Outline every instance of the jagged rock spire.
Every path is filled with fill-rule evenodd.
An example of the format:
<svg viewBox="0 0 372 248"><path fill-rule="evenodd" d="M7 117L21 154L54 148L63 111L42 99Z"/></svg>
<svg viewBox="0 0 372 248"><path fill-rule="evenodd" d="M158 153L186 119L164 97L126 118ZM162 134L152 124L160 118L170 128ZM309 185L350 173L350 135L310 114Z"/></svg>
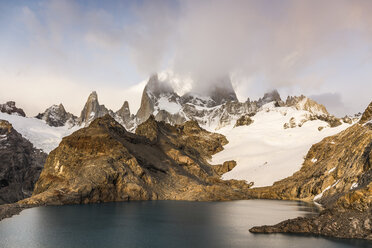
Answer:
<svg viewBox="0 0 372 248"><path fill-rule="evenodd" d="M129 105L128 101L125 101L122 106L115 114L123 120L129 120L131 116L130 109L129 110Z"/></svg>
<svg viewBox="0 0 372 248"><path fill-rule="evenodd" d="M150 77L148 82L144 89L142 96L141 103L140 107L137 113L137 120L139 124L147 120L150 116L150 115L154 113L155 107L158 101L162 96L166 96L168 101L176 102L180 98L175 92L171 85L166 81L160 81L157 74L155 74Z"/></svg>
<svg viewBox="0 0 372 248"><path fill-rule="evenodd" d="M101 117L109 113L109 111L104 105L100 105L98 101L98 97L96 91L93 91L89 96L87 101L81 113L81 115L79 119L79 125L83 124L88 125L95 119L99 117Z"/></svg>
<svg viewBox="0 0 372 248"><path fill-rule="evenodd" d="M313 114L318 115L326 115L328 116L329 114L325 106L316 102L313 100L303 95L299 96L297 96L291 97L293 96L288 96L286 102L286 106L292 106L296 108L298 110L304 110L308 111Z"/></svg>

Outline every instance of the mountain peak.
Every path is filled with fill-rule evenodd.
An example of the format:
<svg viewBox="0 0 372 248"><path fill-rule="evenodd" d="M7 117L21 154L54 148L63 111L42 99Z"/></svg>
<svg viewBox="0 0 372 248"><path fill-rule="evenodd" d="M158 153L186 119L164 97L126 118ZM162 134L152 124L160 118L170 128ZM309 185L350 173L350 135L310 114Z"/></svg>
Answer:
<svg viewBox="0 0 372 248"><path fill-rule="evenodd" d="M174 91L171 85L166 81L160 81L158 75L159 74L153 74L149 79L149 80L145 88L145 90L147 93L151 93L155 95L156 96L158 96L163 93L174 93Z"/></svg>
<svg viewBox="0 0 372 248"><path fill-rule="evenodd" d="M97 91L92 91L89 96L88 99L89 101L89 99L94 100L98 100L98 96L96 92Z"/></svg>
<svg viewBox="0 0 372 248"><path fill-rule="evenodd" d="M123 105L122 106L115 114L117 115L124 120L129 120L131 115L129 107L129 105L128 101L124 101Z"/></svg>
<svg viewBox="0 0 372 248"><path fill-rule="evenodd" d="M213 85L212 89L210 93L210 97L216 102L216 105L225 104L223 103L234 101L238 101L237 97L232 85L230 78L226 76L227 77L222 77L216 80L215 81Z"/></svg>
<svg viewBox="0 0 372 248"><path fill-rule="evenodd" d="M85 123L85 125L89 125L93 120L99 117L101 117L109 113L109 111L104 105L100 105L98 100L98 96L95 90L89 96L85 105L81 113L81 115L79 119L79 124L81 124Z"/></svg>
<svg viewBox="0 0 372 248"><path fill-rule="evenodd" d="M287 97L286 104L288 106L292 106L299 110L304 110L308 111L313 114L318 115L329 115L328 111L327 110L324 105L320 104L313 100L303 95L299 96L293 96L295 97L289 96Z"/></svg>
<svg viewBox="0 0 372 248"><path fill-rule="evenodd" d="M39 113L36 117L36 118L44 120L49 126L52 126L56 127L63 126L68 122L72 125L76 124L77 117L72 114L67 112L64 107L62 103L58 105L56 105L56 104L46 109L43 113Z"/></svg>
<svg viewBox="0 0 372 248"><path fill-rule="evenodd" d="M269 91L264 94L263 98L261 98L257 101L257 105L260 107L266 104L271 102L275 102L275 104L279 106L283 103L282 102L279 92L275 89L270 91Z"/></svg>
<svg viewBox="0 0 372 248"><path fill-rule="evenodd" d="M277 101L277 102L281 101L281 98L279 92L275 89L273 90L272 90L264 94L263 100L270 101Z"/></svg>
<svg viewBox="0 0 372 248"><path fill-rule="evenodd" d="M13 101L9 101L4 104L0 104L0 112L6 113L9 114L13 114L25 117L26 116L24 111L22 110L24 109L18 108L16 107L16 103Z"/></svg>

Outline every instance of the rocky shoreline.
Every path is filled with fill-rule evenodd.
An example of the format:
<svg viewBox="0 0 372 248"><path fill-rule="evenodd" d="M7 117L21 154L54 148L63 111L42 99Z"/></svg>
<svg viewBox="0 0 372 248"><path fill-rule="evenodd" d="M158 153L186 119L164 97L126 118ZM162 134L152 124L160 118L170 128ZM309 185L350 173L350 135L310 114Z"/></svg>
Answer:
<svg viewBox="0 0 372 248"><path fill-rule="evenodd" d="M366 211L362 212L358 211L340 211L333 209L326 209L317 216L311 217L300 217L293 219L289 219L272 226L264 226L254 227L249 230L252 233L265 233L263 234L282 233L308 234L340 238L372 240L371 225L371 214Z"/></svg>
<svg viewBox="0 0 372 248"><path fill-rule="evenodd" d="M17 203L12 203L14 204L6 204L0 205L0 221L6 218L9 218L15 215L17 215L24 210L31 207L23 206Z"/></svg>

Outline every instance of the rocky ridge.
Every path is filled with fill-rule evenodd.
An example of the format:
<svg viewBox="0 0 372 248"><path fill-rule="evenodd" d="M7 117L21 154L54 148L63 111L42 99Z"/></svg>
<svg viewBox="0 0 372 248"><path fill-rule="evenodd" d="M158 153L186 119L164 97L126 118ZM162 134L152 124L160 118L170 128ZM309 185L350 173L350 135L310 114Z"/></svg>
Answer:
<svg viewBox="0 0 372 248"><path fill-rule="evenodd" d="M269 111L264 109L267 104L273 103L275 107L287 107L294 108L300 111L308 111L308 115L300 120L293 120L293 124L289 123L284 125L283 128L290 128L301 127L306 121L320 120L324 121L331 127L335 127L344 123L353 123L352 119L347 117L340 119L330 115L324 106L304 96L294 97L288 97L286 101L282 100L277 90L265 93L264 96L256 101L252 101L248 98L246 102L239 102L237 98L231 82L229 78L225 77L215 80L204 94L188 92L181 96L176 93L171 84L172 78L161 76L154 74L149 79L142 93L141 105L136 114L131 114L127 100L119 110L115 112L107 108L99 103L97 93L94 91L90 94L79 118L65 111L63 105L54 105L49 108L43 113L39 114L37 118L45 120L50 126L87 126L94 120L107 114L111 115L116 120L128 130L134 132L136 127L153 115L157 121L163 121L173 125L181 124L187 121L192 120L197 121L199 125L206 129L215 131L229 125L233 126L240 117L245 116L253 115L259 111ZM325 127L319 127L320 130Z"/></svg>
<svg viewBox="0 0 372 248"><path fill-rule="evenodd" d="M142 97L141 105L136 117L136 126L151 115L154 115L156 120L160 121L164 121L173 125L182 123L188 120L195 120L203 127L209 130L217 130L226 126L235 124L238 119L246 115L253 115L257 112L262 110L265 105L270 103L274 103L275 107L291 107L301 111L308 111L308 116L303 120L296 121L296 126L301 127L304 122L315 120L321 120L328 123L331 128L342 124L341 119L335 117L329 114L324 106L304 96L294 97L288 97L286 101L282 101L278 91L274 90L265 94L263 98L261 98L256 101L252 101L248 98L246 102L239 102L233 89L230 80L223 80L223 87L216 84L216 88L211 90L212 93L201 96L201 95L190 92L180 96L175 92L169 82L165 79L160 80L156 73L150 79L143 92ZM345 122L350 120L344 119Z"/></svg>
<svg viewBox="0 0 372 248"><path fill-rule="evenodd" d="M48 155L40 150L34 148L32 144L18 133L9 122L0 119L0 204L11 203L18 201L27 197L31 196L35 184L41 171L47 156Z"/></svg>
<svg viewBox="0 0 372 248"><path fill-rule="evenodd" d="M270 187L251 189L251 196L257 198L314 201L322 204L325 209L319 216L285 221L274 226L255 227L250 231L267 233L280 232L309 233L338 237L372 239L371 227L372 219L372 138L372 127L364 124L370 122L372 118L370 114L371 104L367 108L359 122L338 134L324 139L319 143L312 146L307 155L301 169L292 176L275 183Z"/></svg>
<svg viewBox="0 0 372 248"><path fill-rule="evenodd" d="M230 165L222 165L212 166L206 161L211 155L223 149L222 145L227 143L225 137L219 134L210 133L203 129L195 122L187 122L181 125L172 126L163 122L157 122L153 116L139 126L134 134L128 132L110 116L106 115L93 121L88 127L80 129L71 135L64 138L58 147L50 153L34 190L33 196L20 202L21 206L34 206L44 204L50 205L59 204L75 204L99 202L137 200L193 200L197 201L220 200L247 199L246 192L249 186L245 182L233 180L225 181L220 179L220 171L234 168Z"/></svg>

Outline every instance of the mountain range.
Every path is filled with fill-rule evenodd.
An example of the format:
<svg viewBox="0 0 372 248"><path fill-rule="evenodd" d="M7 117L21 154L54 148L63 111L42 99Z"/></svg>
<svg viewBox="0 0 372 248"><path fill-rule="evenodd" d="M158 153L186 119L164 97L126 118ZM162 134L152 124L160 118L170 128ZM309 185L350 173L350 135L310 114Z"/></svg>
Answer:
<svg viewBox="0 0 372 248"><path fill-rule="evenodd" d="M224 77L202 94L191 91L180 96L175 91L169 79L155 75L150 77L142 93L141 105L135 114L130 112L129 104L126 100L118 111L113 111L100 104L96 91L90 94L79 117L67 112L62 104L52 106L35 117L28 117L13 101L0 105L0 156L8 158L0 160L0 203L20 202L12 205L4 205L0 209L1 218L30 206L134 200L225 200L258 198L312 201L322 205L327 210L315 218L282 223L277 226L252 228L251 232L301 232L301 227L306 227L304 232L334 236L372 239L367 230L371 224L361 220L365 218L370 219L371 199L371 156L372 139L371 132L372 104L360 115L337 118L328 112L324 106L305 96L290 96L284 101L277 90L265 93L263 97L253 101L248 98L245 102L239 102L229 78ZM329 228L328 218L341 225L343 217L354 218L354 227L341 229Z"/></svg>

